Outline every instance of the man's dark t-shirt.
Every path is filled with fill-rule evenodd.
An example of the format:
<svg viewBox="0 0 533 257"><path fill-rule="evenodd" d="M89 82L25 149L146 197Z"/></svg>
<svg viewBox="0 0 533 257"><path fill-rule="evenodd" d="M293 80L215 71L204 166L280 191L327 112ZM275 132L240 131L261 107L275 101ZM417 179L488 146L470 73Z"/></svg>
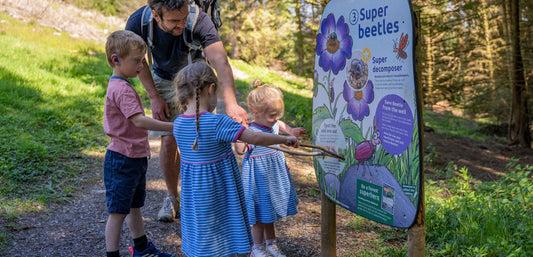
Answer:
<svg viewBox="0 0 533 257"><path fill-rule="evenodd" d="M168 80L172 80L175 74L181 69L188 64L188 59L189 49L185 43L182 35L176 37L169 33L161 31L154 19L153 36L153 47L152 52L154 63L154 73L160 77ZM215 42L221 41L219 37L218 33L211 20L206 13L200 11L193 33L193 38L201 44L204 48ZM133 32L141 36L147 43L147 32L141 33L141 18L144 6L132 14L128 20L125 29ZM194 59L203 59L201 51L190 50Z"/></svg>

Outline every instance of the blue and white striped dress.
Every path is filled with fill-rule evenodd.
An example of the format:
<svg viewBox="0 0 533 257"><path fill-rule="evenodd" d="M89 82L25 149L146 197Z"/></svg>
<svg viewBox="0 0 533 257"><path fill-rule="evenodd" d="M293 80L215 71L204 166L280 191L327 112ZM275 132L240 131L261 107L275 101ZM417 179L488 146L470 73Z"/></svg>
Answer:
<svg viewBox="0 0 533 257"><path fill-rule="evenodd" d="M197 151L192 150L193 143L197 136L195 116L179 115L174 122L173 133L181 154L181 216L182 250L188 257L211 256L227 256L249 252L252 244L252 238L246 208L241 176L238 165L232 150L231 143L235 141L245 128L225 115L219 115L206 112L200 114L200 128Z"/></svg>
<svg viewBox="0 0 533 257"><path fill-rule="evenodd" d="M243 164L242 173L247 207L250 224L253 225L257 222L266 223L273 223L283 217L296 214L299 201L296 194L292 179L287 166L284 154L279 151L265 147L260 146L248 145L250 147L243 160ZM250 131L259 131L276 134L279 134L279 126L277 122L271 129L255 123L251 123L249 127Z"/></svg>

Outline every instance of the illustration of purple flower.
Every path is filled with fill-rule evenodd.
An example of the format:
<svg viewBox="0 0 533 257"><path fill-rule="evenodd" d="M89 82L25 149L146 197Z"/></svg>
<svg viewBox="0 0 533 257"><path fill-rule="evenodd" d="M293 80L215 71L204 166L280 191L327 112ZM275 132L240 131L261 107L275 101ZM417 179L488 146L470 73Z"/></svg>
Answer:
<svg viewBox="0 0 533 257"><path fill-rule="evenodd" d="M369 115L369 108L368 104L372 102L374 98L373 85L372 81L368 80L366 86L360 90L357 90L348 85L348 84L345 80L344 86L343 97L348 103L347 112L351 114L354 120L359 120L361 121L364 117Z"/></svg>
<svg viewBox="0 0 533 257"><path fill-rule="evenodd" d="M333 14L329 14L321 23L320 32L317 37L317 44L316 53L319 57L319 66L323 68L325 72L331 69L334 74L339 74L337 73L346 66L346 59L350 59L352 54L352 47L353 43L352 38L349 34L349 27L344 21L344 16L340 17L335 25L335 18Z"/></svg>

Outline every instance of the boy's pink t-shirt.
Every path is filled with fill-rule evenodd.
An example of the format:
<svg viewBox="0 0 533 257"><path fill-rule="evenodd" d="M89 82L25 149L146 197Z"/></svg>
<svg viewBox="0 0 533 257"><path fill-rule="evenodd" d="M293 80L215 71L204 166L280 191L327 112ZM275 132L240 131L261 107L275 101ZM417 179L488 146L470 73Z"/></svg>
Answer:
<svg viewBox="0 0 533 257"><path fill-rule="evenodd" d="M105 100L104 115L104 120L103 124L105 132L111 139L107 149L117 152L131 158L149 157L150 153L148 138L148 131L144 129L136 127L128 118L136 114L145 115L141 99L135 90L127 80L119 77L112 77L109 81Z"/></svg>

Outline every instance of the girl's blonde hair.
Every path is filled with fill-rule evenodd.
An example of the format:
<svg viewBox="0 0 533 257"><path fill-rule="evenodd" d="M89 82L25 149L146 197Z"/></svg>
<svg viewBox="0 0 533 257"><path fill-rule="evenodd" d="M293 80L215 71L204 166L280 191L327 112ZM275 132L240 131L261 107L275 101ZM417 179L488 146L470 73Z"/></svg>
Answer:
<svg viewBox="0 0 533 257"><path fill-rule="evenodd" d="M218 85L218 80L212 68L206 63L202 61L198 62L195 62L186 66L178 72L173 81L176 85L177 91L177 95L176 100L182 111L186 110L187 100L195 96L196 104L196 124L197 136L192 148L197 151L198 145L199 129L199 97L203 89L215 83L215 90Z"/></svg>
<svg viewBox="0 0 533 257"><path fill-rule="evenodd" d="M135 51L142 52L146 52L147 47L145 41L138 35L131 31L125 30L119 30L121 31L116 31L110 34L107 38L105 47L108 64L114 69L114 64L112 59L112 55L115 54L120 58L126 57Z"/></svg>
<svg viewBox="0 0 533 257"><path fill-rule="evenodd" d="M261 84L260 80L256 79L251 83L251 87L256 87L248 94L247 101L248 106L251 111L256 111L260 113L275 112L277 113L277 119L279 119L283 116L284 110L283 94L280 89L270 84Z"/></svg>

